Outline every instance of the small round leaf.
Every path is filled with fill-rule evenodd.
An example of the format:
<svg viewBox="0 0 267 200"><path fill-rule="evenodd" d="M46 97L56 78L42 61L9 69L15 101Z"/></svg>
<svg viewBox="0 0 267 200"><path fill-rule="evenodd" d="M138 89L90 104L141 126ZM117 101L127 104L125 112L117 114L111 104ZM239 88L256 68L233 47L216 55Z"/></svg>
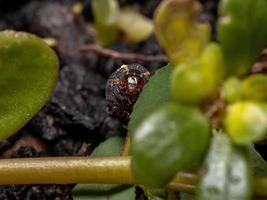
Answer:
<svg viewBox="0 0 267 200"><path fill-rule="evenodd" d="M173 103L167 103L147 118L132 135L132 168L135 178L142 184L154 187L160 187L165 185L178 171L196 167L205 152L209 142L209 126L207 120L199 110L193 107L189 107Z"/></svg>
<svg viewBox="0 0 267 200"><path fill-rule="evenodd" d="M183 63L175 67L172 74L171 79L171 93L173 98L179 102L195 104L199 104L213 93L219 84L222 79L224 75L224 67L222 54L221 49L219 45L215 43L209 43L201 54L200 59L196 60L192 62Z"/></svg>
<svg viewBox="0 0 267 200"><path fill-rule="evenodd" d="M264 138L267 132L267 119L266 104L262 104L257 102L247 101L238 102L229 106L227 109L227 112L224 125L228 133L233 141L238 144L250 144L251 142L255 142L260 140Z"/></svg>
<svg viewBox="0 0 267 200"><path fill-rule="evenodd" d="M57 57L53 51L40 39L33 35L21 32L9 31L0 32L0 68L1 72L0 83L0 88L1 92L0 99L0 140L2 140L14 133L33 117L41 108L47 100L55 85L57 79L59 66Z"/></svg>

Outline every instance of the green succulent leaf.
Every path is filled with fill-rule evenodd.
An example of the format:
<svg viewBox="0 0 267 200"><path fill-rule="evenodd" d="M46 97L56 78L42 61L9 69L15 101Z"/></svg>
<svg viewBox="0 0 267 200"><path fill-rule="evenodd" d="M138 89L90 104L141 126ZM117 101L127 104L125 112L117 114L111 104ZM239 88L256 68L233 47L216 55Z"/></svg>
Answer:
<svg viewBox="0 0 267 200"><path fill-rule="evenodd" d="M188 61L198 58L203 49L206 44L210 39L210 27L206 24L200 24L197 19L199 14L201 11L201 6L198 1L194 0L168 0L162 1L155 14L155 19L154 17L156 35L167 54L169 58L171 63L176 64L180 64L181 62Z"/></svg>
<svg viewBox="0 0 267 200"><path fill-rule="evenodd" d="M0 33L0 69L1 71L0 86L1 93L0 98L0 107L1 111L0 120L0 140L2 140L14 133L26 124L42 107L48 99L55 85L58 75L59 63L56 55L41 39L33 35L24 32L4 31Z"/></svg>
<svg viewBox="0 0 267 200"><path fill-rule="evenodd" d="M104 46L106 46L112 44L117 39L118 35L118 31L116 25L117 20L119 12L119 6L117 0L93 0L92 3L92 10L94 18L94 26L96 33L96 38L99 43Z"/></svg>
<svg viewBox="0 0 267 200"><path fill-rule="evenodd" d="M132 133L131 138L132 143L131 147L132 153L132 170L135 177L142 184L153 187L161 187L168 183L178 171L190 169L196 167L203 156L209 144L209 125L207 120L197 108L181 105L174 103L166 103L144 120L142 124Z"/></svg>
<svg viewBox="0 0 267 200"><path fill-rule="evenodd" d="M134 133L136 128L143 122L143 120L156 110L166 102L170 101L170 87L169 89L170 81L170 75L173 69L173 65L169 64L159 70L151 77L149 81L145 86L136 103L135 104L133 111L131 115L129 125L128 127L131 134L133 134Z"/></svg>
<svg viewBox="0 0 267 200"><path fill-rule="evenodd" d="M240 74L246 72L252 65L256 61L259 56L261 51L267 46L267 26L265 25L267 20L267 0L221 0L219 12L220 16L218 27L218 37L219 41L222 46L225 58L226 66L230 73Z"/></svg>
<svg viewBox="0 0 267 200"><path fill-rule="evenodd" d="M75 186L75 187L72 191L73 196L74 200L123 200L127 199L131 200L135 200L135 188L131 186L114 184L79 184ZM112 137L107 140L99 145L100 146L96 147L92 154L92 156L98 157L117 156L122 152L124 142L124 138L118 137Z"/></svg>
<svg viewBox="0 0 267 200"><path fill-rule="evenodd" d="M203 51L199 59L192 62L183 63L175 67L171 76L171 93L173 98L179 102L186 103L195 104L199 104L208 97L215 91L218 86L224 75L224 67L222 54L221 49L219 45L215 43L209 43Z"/></svg>
<svg viewBox="0 0 267 200"><path fill-rule="evenodd" d="M259 141L264 138L267 133L267 108L266 110L267 105L266 103L262 103L250 101L241 101L230 105L227 108L224 124L225 128L233 142L241 145L248 144Z"/></svg>
<svg viewBox="0 0 267 200"><path fill-rule="evenodd" d="M205 175L201 179L200 183L198 187L197 195L199 200L252 200L252 170L250 156L248 149L245 147L238 147L233 145L229 139L226 134L215 134L212 140L212 143L208 154L204 164L205 170Z"/></svg>

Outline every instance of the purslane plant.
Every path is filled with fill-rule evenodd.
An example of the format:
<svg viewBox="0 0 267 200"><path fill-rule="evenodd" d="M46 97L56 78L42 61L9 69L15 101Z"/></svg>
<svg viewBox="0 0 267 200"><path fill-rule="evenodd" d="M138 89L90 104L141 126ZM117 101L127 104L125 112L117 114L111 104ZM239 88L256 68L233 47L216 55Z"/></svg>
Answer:
<svg viewBox="0 0 267 200"><path fill-rule="evenodd" d="M155 18L156 33L173 66L165 67L156 74L145 87L138 100L133 111L129 125L131 136L132 169L135 177L139 182L152 187L162 187L172 180L177 171L193 170L201 175L200 184L197 190L197 199L205 200L209 199L216 200L238 199L243 200L252 198L253 172L251 157L248 147L265 138L267 133L266 87L267 81L265 74L247 74L267 44L266 40L267 36L266 30L260 24L267 20L267 0L249 1L221 0L219 10L220 15L217 26L218 34L218 42L209 42L209 29L204 25L197 22L197 12L200 6L196 0L168 0L161 3L156 13ZM215 125L210 118L218 116L206 116L203 107L215 93L221 94L216 98L221 98L225 108ZM165 92L160 95L156 93L161 84L170 85L164 89L170 92ZM160 72L171 70L163 81L160 77ZM198 163L201 159L206 159L203 167ZM155 107L148 105L153 101L157 103ZM211 101L210 109L214 109ZM212 132L212 129L221 130ZM209 129L204 128L209 124ZM145 106L145 116L143 116Z"/></svg>
<svg viewBox="0 0 267 200"><path fill-rule="evenodd" d="M155 28L157 36L171 63L158 71L152 76L135 104L128 126L130 137L130 150L128 156L119 156L123 143L122 138L113 138L98 147L90 158L52 158L0 160L0 184L43 183L83 183L140 185L150 198L174 199L173 191L196 193L192 196L181 194L182 200L195 198L201 200L249 200L256 196L267 196L267 165L254 149L253 144L265 138L267 133L267 105L266 101L267 75L247 73L267 45L267 27L262 25L267 19L267 0L222 0L219 7L218 42L210 42L210 27L206 24L198 24L197 17L201 10L200 4L195 0L164 0L155 14ZM54 54L40 39L24 33L4 32L0 34L0 65L4 71L1 84L4 92L0 101L3 105L3 117L2 138L7 137L24 124L38 111L49 95L54 85L58 69L57 59ZM77 185L74 190L74 199L135 199L133 186L111 185L91 185ZM210 99L217 95L224 105L223 113L218 116L213 116L204 112L203 106L209 102L210 109L216 109ZM212 117L219 117L213 124ZM157 190L153 188L168 188Z"/></svg>

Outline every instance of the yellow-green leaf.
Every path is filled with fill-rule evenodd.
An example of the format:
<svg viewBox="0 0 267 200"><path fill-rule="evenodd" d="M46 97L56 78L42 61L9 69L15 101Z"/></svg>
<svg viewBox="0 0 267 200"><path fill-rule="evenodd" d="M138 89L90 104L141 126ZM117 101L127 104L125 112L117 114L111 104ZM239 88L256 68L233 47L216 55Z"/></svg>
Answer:
<svg viewBox="0 0 267 200"><path fill-rule="evenodd" d="M228 106L226 115L224 123L226 129L232 140L237 144L242 144L240 145L248 144L259 141L264 138L267 133L267 108L266 110L267 105L266 103L262 103L250 101L240 101Z"/></svg>
<svg viewBox="0 0 267 200"><path fill-rule="evenodd" d="M120 30L125 34L126 38L130 41L136 42L140 42L146 39L152 34L153 30L153 23L150 19L146 17L141 14L136 10L132 8L122 8L119 13L117 21L117 25Z"/></svg>
<svg viewBox="0 0 267 200"><path fill-rule="evenodd" d="M116 25L116 21L118 16L119 10L119 6L117 0L93 0L92 3L92 8L94 19L94 26L96 33L96 38L99 43L104 46L109 45L112 43L116 40L118 35L118 31Z"/></svg>
<svg viewBox="0 0 267 200"><path fill-rule="evenodd" d="M206 44L210 39L210 27L205 24L200 24L197 20L199 14L201 10L201 6L197 0L167 0L162 2L156 12L154 22L155 20L155 28L156 34L160 42L169 58L171 63L178 64L185 61L192 61L192 59L198 58L203 49Z"/></svg>
<svg viewBox="0 0 267 200"><path fill-rule="evenodd" d="M173 98L178 101L183 103L198 104L200 103L208 97L215 91L218 86L224 75L224 67L222 54L221 49L219 45L215 43L209 43L203 51L199 59L192 62L183 63L176 66L172 73L171 78L171 93Z"/></svg>

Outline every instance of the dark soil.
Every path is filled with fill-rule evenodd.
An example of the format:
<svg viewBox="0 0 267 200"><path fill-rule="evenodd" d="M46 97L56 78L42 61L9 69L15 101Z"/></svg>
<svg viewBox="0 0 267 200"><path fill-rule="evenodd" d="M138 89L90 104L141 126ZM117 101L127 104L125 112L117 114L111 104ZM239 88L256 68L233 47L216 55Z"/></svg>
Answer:
<svg viewBox="0 0 267 200"><path fill-rule="evenodd" d="M118 135L124 136L127 130L119 120L109 115L105 94L105 87L107 79L115 69L119 68L123 64L137 63L144 66L152 73L157 69L164 66L167 62L149 62L117 59L91 52L80 51L81 45L95 43L94 36L91 30L92 25L91 0L82 1L85 7L82 14L74 14L71 9L75 0L54 1L50 0L15 0L11 2L7 0L0 0L0 30L11 29L30 32L45 38L54 38L56 42L55 50L59 56L61 68L59 80L53 94L50 99L41 111L20 131L0 144L0 156L3 158L53 156L88 156L100 142L110 137ZM0 200L43 199L72 199L71 192L73 185L8 185L0 187ZM153 35L145 41L137 44L130 44L119 40L108 48L121 52L133 52L148 55L160 55L164 53ZM143 14L151 18L161 0L119 0L121 6L137 6ZM210 22L214 28L217 14L216 9L218 0L207 0L202 2L206 11L201 15L200 20ZM137 193L137 199L147 199L139 187ZM212 38L215 38L215 31Z"/></svg>

